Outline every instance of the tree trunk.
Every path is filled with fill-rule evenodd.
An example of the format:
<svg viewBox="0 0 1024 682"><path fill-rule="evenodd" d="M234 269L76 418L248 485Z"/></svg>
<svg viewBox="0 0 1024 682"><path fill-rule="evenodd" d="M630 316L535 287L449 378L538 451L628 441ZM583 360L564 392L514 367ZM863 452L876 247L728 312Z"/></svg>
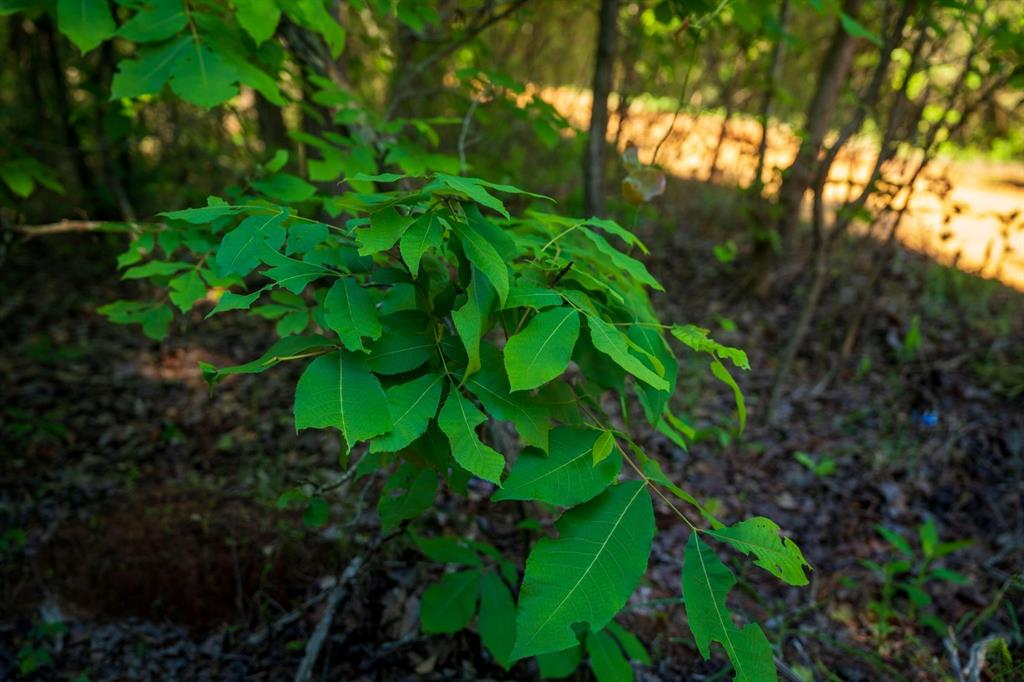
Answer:
<svg viewBox="0 0 1024 682"><path fill-rule="evenodd" d="M592 110L584 159L584 209L586 215L602 216L605 212L604 179L604 169L607 127L608 123L608 99L611 88L615 53L619 0L602 0L600 11L595 64L592 88L593 96Z"/></svg>
<svg viewBox="0 0 1024 682"><path fill-rule="evenodd" d="M779 12L779 36L772 49L768 74L768 82L765 88L759 114L761 125L761 137L759 143L757 155L757 163L754 178L754 184L759 190L763 185L763 176L768 143L768 127L774 101L775 94L785 58L785 35L789 12L789 0L782 0Z"/></svg>
<svg viewBox="0 0 1024 682"><path fill-rule="evenodd" d="M805 131L796 158L785 173L778 199L780 214L777 229L785 246L792 246L800 219L800 208L805 193L814 179L817 159L841 90L847 79L852 58L855 41L837 20L829 48L826 54L818 77L816 90L806 114ZM842 8L845 14L856 17L862 0L844 0Z"/></svg>

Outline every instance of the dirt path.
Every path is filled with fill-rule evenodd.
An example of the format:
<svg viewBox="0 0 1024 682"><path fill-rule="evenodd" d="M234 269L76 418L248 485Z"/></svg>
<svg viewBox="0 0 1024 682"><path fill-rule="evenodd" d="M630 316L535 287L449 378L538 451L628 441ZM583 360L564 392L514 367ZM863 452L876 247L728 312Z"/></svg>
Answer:
<svg viewBox="0 0 1024 682"><path fill-rule="evenodd" d="M957 161L945 158L933 163L918 184L898 237L905 246L946 264L955 264L963 270L997 280L1024 292L1024 162ZM647 111L635 104L631 106L620 134L618 117L613 115L609 125L610 137L618 137L620 149L631 143L638 148L641 160L649 163L659 140L671 129L657 161L662 168L681 178L735 182L746 187L753 179L760 133L760 124L749 118L731 120L719 150L714 175L711 167L722 128L722 115L705 114L695 118L681 113L672 127L673 114ZM860 189L870 174L876 151L868 141L855 143L835 161L825 198L836 204ZM797 139L786 126L770 127L765 180L770 189L779 181L776 169L788 167L797 151ZM586 128L590 107L590 95L565 89L547 89L540 93L578 128Z"/></svg>

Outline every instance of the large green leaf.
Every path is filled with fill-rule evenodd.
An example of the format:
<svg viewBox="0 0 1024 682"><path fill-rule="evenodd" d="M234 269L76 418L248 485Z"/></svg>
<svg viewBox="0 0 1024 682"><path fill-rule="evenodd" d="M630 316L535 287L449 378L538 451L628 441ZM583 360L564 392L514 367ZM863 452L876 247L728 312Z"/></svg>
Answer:
<svg viewBox="0 0 1024 682"><path fill-rule="evenodd" d="M369 228L360 229L357 233L357 239L360 245L359 250L359 255L370 255L388 250L394 246L413 222L413 217L400 215L394 207L388 207L372 214Z"/></svg>
<svg viewBox="0 0 1024 682"><path fill-rule="evenodd" d="M538 500L551 504L569 507L582 503L598 495L614 481L621 468L621 458L617 452L594 466L592 453L596 442L601 435L601 431L563 426L553 430L550 435L549 454L527 448L519 455L501 489L492 496L492 500Z"/></svg>
<svg viewBox="0 0 1024 682"><path fill-rule="evenodd" d="M438 421L439 426L449 439L453 457L464 469L485 480L499 484L505 461L502 455L481 442L475 431L476 427L486 421L486 417L456 389L452 389L439 414Z"/></svg>
<svg viewBox="0 0 1024 682"><path fill-rule="evenodd" d="M365 351L361 338L377 339L382 335L382 329L377 310L366 291L351 277L343 277L335 282L327 293L324 302L324 319L329 327L338 334L344 346L353 351Z"/></svg>
<svg viewBox="0 0 1024 682"><path fill-rule="evenodd" d="M277 213L250 216L244 219L240 225L225 235L216 253L216 261L220 276L235 274L246 276L260 263L264 244L272 249L278 249L283 245L286 235L283 225L288 213L282 211Z"/></svg>
<svg viewBox="0 0 1024 682"><path fill-rule="evenodd" d="M171 89L184 100L208 109L229 100L238 93L238 70L219 53L214 51L196 38L187 49L177 56L172 67Z"/></svg>
<svg viewBox="0 0 1024 682"><path fill-rule="evenodd" d="M402 235L399 246L401 255L414 278L418 276L420 262L425 252L431 248L440 249L443 242L444 227L436 215L432 212L418 217Z"/></svg>
<svg viewBox="0 0 1024 682"><path fill-rule="evenodd" d="M638 379L646 383L656 390L663 391L669 389L669 383L661 376L650 369L636 356L630 353L630 342L628 336L618 328L604 321L595 315L587 315L587 321L592 342L595 348L609 357L618 365Z"/></svg>
<svg viewBox="0 0 1024 682"><path fill-rule="evenodd" d="M301 293L306 286L317 279L327 276L338 276L335 272L316 264L300 260L283 255L277 250L264 243L261 247L261 260L270 267L261 272L261 274L275 281L280 286L295 294Z"/></svg>
<svg viewBox="0 0 1024 682"><path fill-rule="evenodd" d="M378 511L381 523L381 529L386 533L397 527L400 522L416 517L432 507L438 486L438 478L436 472L428 468L419 467L406 461L399 469L386 480L378 504Z"/></svg>
<svg viewBox="0 0 1024 682"><path fill-rule="evenodd" d="M237 21L257 44L264 42L273 36L280 19L281 12L274 0L234 0Z"/></svg>
<svg viewBox="0 0 1024 682"><path fill-rule="evenodd" d="M477 602L480 591L480 573L476 569L447 574L439 581L426 589L420 601L420 616L422 630L427 633L454 633L467 626L477 609Z"/></svg>
<svg viewBox="0 0 1024 682"><path fill-rule="evenodd" d="M649 272L643 263L621 252L611 245L600 235L584 227L579 230L596 246L599 252L608 258L614 267L627 273L631 279L659 291L665 291L662 286Z"/></svg>
<svg viewBox="0 0 1024 682"><path fill-rule="evenodd" d="M518 391L538 387L561 375L568 365L579 334L580 324L579 315L573 308L562 307L538 313L521 331L510 338L505 347L504 362L512 391Z"/></svg>
<svg viewBox="0 0 1024 682"><path fill-rule="evenodd" d="M117 28L107 0L57 0L57 14L59 30L65 35L84 53L88 52L113 36Z"/></svg>
<svg viewBox="0 0 1024 682"><path fill-rule="evenodd" d="M486 276L496 291L499 299L503 306L508 296L510 285L508 267L505 261L492 244L485 236L468 224L460 221L455 221L452 226L454 232L459 239L468 260Z"/></svg>
<svg viewBox="0 0 1024 682"><path fill-rule="evenodd" d="M538 655L536 658L542 679L559 679L568 677L576 671L582 659L583 647L578 642L576 645L564 650Z"/></svg>
<svg viewBox="0 0 1024 682"><path fill-rule="evenodd" d="M597 682L631 682L634 678L633 670L614 637L605 630L588 633L586 639L586 648L591 669Z"/></svg>
<svg viewBox="0 0 1024 682"><path fill-rule="evenodd" d="M296 176L287 173L279 172L266 178L251 182L253 188L273 199L287 204L303 202L313 197L316 192L316 187Z"/></svg>
<svg viewBox="0 0 1024 682"><path fill-rule="evenodd" d="M709 658L711 642L717 641L722 645L735 670L735 680L745 682L777 681L771 647L761 628L754 622L741 628L736 625L725 603L727 595L736 582L735 576L708 545L700 540L698 533L694 530L685 548L682 578L682 588L688 622L699 651L705 659Z"/></svg>
<svg viewBox="0 0 1024 682"><path fill-rule="evenodd" d="M376 438L371 442L371 452L396 452L408 446L426 432L429 422L436 414L443 387L443 374L427 374L409 382L391 387L386 392L389 409L393 422L393 431Z"/></svg>
<svg viewBox="0 0 1024 682"><path fill-rule="evenodd" d="M755 563L790 585L807 585L808 580L804 572L804 567L810 568L800 549L791 539L781 536L779 526L770 519L763 517L753 517L740 522L730 527L707 531L708 535L726 542L745 554L753 554L758 557Z"/></svg>
<svg viewBox="0 0 1024 682"><path fill-rule="evenodd" d="M478 628L482 643L499 665L508 670L512 663L511 654L514 643L514 629L509 625L515 621L515 604L512 594L502 579L496 572L486 571L481 576Z"/></svg>
<svg viewBox="0 0 1024 682"><path fill-rule="evenodd" d="M404 311L385 316L382 320L384 331L381 337L372 347L369 362L374 372L385 375L397 374L413 370L420 366L432 356L436 348L427 317L417 311Z"/></svg>
<svg viewBox="0 0 1024 682"><path fill-rule="evenodd" d="M356 443L390 431L392 422L385 394L378 380L370 371L364 358L357 354L342 350L319 357L312 361L301 376L296 389L294 408L296 429L336 427L342 432L350 449Z"/></svg>
<svg viewBox="0 0 1024 682"><path fill-rule="evenodd" d="M528 559L517 614L514 659L566 649L577 643L573 623L587 623L593 631L603 628L624 605L645 571L654 535L654 519L651 501L643 483L630 481L612 487L591 501L569 510L557 523L558 539L542 538L534 547Z"/></svg>
<svg viewBox="0 0 1024 682"><path fill-rule="evenodd" d="M117 31L117 35L127 40L138 43L162 41L174 36L186 26L188 20L182 0L147 0L146 4L129 20L120 26Z"/></svg>
<svg viewBox="0 0 1024 682"><path fill-rule="evenodd" d="M140 50L136 59L118 61L118 71L112 80L111 99L131 98L160 92L171 76L175 62L192 44L191 37L185 36L156 47ZM191 212L204 211L204 207L164 214L177 218L174 214L187 214ZM223 207L224 211L239 212L232 207ZM211 207L221 212L222 207ZM187 216L179 218L188 220Z"/></svg>
<svg viewBox="0 0 1024 682"><path fill-rule="evenodd" d="M464 375L464 379L478 371L481 367L480 345L482 337L488 329L488 319L495 302L495 292L488 280L480 271L474 268L469 286L466 292L467 299L463 305L452 313L452 319L465 348L468 360Z"/></svg>
<svg viewBox="0 0 1024 682"><path fill-rule="evenodd" d="M486 343L482 345L483 368L467 380L466 386L481 402L492 417L513 423L521 438L528 444L547 451L548 447L551 415L547 407L524 393L511 393L510 385L502 364L500 352L491 344Z"/></svg>

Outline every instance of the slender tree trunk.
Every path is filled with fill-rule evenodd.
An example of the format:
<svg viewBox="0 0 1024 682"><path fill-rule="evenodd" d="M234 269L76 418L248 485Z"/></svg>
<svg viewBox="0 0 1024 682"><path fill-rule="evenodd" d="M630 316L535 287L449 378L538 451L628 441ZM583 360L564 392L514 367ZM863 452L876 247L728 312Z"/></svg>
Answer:
<svg viewBox="0 0 1024 682"><path fill-rule="evenodd" d="M604 176L605 155L608 118L608 98L610 94L615 56L619 0L601 0L595 64L592 88L593 97L592 110L584 159L583 173L584 177L584 208L586 215L605 215Z"/></svg>
<svg viewBox="0 0 1024 682"><path fill-rule="evenodd" d="M80 186L84 194L82 205L87 208L94 205L99 193L94 174L85 162L85 153L78 131L71 118L71 107L68 95L69 90L62 64L64 63L60 54L57 33L52 21L45 19L43 24L55 94L55 108L63 129L65 143L73 163Z"/></svg>
<svg viewBox="0 0 1024 682"><path fill-rule="evenodd" d="M760 189L763 185L763 176L768 143L768 126L785 58L786 42L785 35L789 14L789 0L781 0L778 20L780 34L772 49L768 74L768 81L762 99L759 116L761 125L761 134L757 154L757 161L753 184Z"/></svg>
<svg viewBox="0 0 1024 682"><path fill-rule="evenodd" d="M818 76L816 89L806 114L805 130L796 158L785 173L779 193L778 202L781 209L777 229L785 245L792 246L800 219L800 208L805 193L814 179L817 159L840 93L849 73L855 42L838 20L833 31L833 36ZM842 9L848 15L855 17L859 12L861 0L844 0Z"/></svg>

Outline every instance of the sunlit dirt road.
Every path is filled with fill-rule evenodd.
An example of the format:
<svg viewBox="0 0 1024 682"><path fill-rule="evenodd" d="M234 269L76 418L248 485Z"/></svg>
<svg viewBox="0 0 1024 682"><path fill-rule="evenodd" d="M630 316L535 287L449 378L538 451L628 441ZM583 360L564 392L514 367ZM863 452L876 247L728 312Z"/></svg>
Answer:
<svg viewBox="0 0 1024 682"><path fill-rule="evenodd" d="M963 270L998 280L1024 292L1024 162L935 160L919 178L896 237L908 248L928 254L940 263L955 264ZM703 180L712 179L747 186L754 178L761 125L751 119L732 118L722 138L723 116L712 114L695 117L681 113L673 123L673 114L647 111L633 104L619 133L619 118L613 114L609 127L609 137L618 139L620 149L631 143L638 148L642 162L649 163L659 141L671 130L656 160L660 167L678 177ZM871 172L877 150L868 140L852 142L834 164L824 196L833 206L858 193ZM798 142L792 131L783 126L769 127L764 179L770 190L778 181L778 169L787 168L795 155ZM590 93L548 88L540 93L578 128L586 128L590 109ZM897 159L883 169L891 177L899 177L900 170L914 166ZM860 225L859 230L872 229L883 235L887 226Z"/></svg>

